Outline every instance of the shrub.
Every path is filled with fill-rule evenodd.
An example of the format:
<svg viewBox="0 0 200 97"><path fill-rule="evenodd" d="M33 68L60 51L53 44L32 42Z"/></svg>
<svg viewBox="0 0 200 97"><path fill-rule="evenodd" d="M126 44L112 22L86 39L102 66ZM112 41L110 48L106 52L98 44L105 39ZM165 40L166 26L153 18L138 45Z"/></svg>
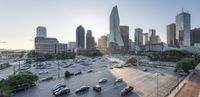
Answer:
<svg viewBox="0 0 200 97"><path fill-rule="evenodd" d="M126 64L136 65L137 61L134 57L130 57L126 60Z"/></svg>
<svg viewBox="0 0 200 97"><path fill-rule="evenodd" d="M65 71L65 78L67 78L71 76L72 75L69 71Z"/></svg>
<svg viewBox="0 0 200 97"><path fill-rule="evenodd" d="M197 64L196 65L196 61L192 58L185 58L179 61L178 62L176 65L176 67L177 71L182 70L187 73L190 71L188 70L191 70L195 68Z"/></svg>

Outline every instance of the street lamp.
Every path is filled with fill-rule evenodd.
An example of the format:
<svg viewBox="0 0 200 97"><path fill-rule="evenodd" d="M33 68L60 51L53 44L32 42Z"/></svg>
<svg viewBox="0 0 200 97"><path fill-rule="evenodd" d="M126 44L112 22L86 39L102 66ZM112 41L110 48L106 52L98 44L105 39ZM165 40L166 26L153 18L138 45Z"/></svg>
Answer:
<svg viewBox="0 0 200 97"><path fill-rule="evenodd" d="M138 61L138 59L139 59L137 54L140 49L138 45L136 46L135 47L135 52L137 56L137 67L139 62Z"/></svg>
<svg viewBox="0 0 200 97"><path fill-rule="evenodd" d="M58 64L58 79L60 79L60 65L59 60L57 66Z"/></svg>
<svg viewBox="0 0 200 97"><path fill-rule="evenodd" d="M155 73L156 77L156 82L157 86L156 87L156 97L158 97L159 91L159 78L158 78L160 74L161 73Z"/></svg>

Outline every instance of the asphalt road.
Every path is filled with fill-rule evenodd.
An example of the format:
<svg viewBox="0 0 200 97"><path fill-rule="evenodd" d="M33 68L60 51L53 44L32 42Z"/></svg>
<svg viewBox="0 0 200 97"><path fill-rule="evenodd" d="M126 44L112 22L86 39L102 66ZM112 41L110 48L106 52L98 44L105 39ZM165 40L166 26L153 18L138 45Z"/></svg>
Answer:
<svg viewBox="0 0 200 97"><path fill-rule="evenodd" d="M50 72L47 74L39 75L40 79L51 76L55 78L54 79L49 81L42 82L38 81L37 86L25 91L20 92L13 95L15 97L54 97L54 96L51 91L52 87L59 83L63 83L65 84L70 88L71 92L70 94L61 96L62 97L117 97L121 97L120 95L120 91L124 88L129 85L134 87L135 91L126 97L156 97L157 91L157 79L158 77L158 97L162 97L168 93L177 83L177 77L173 74L172 69L166 69L164 70L159 68L143 67L130 67L118 68L110 69L105 66L111 65L111 61L116 61L123 62L123 61L113 57L107 59L97 58L95 62L90 61L86 61L87 63L91 63L91 65L85 66L78 64L73 63L74 65L68 68L62 68L62 62L60 62L61 67L60 72L60 80L58 77L58 63L52 62L48 62L52 64L51 66L45 69L36 69L33 67L29 69L31 71L36 74L39 74L37 73L42 71L46 71ZM97 93L92 90L92 87L98 84L98 80L103 78L107 78L108 82L100 85L102 87L102 91L101 93ZM64 70L68 70L72 72L82 71L82 75L73 76L67 79L64 78ZM79 94L75 94L74 91L81 86L90 86L90 91ZM116 78L123 78L124 81L114 86L114 82ZM66 64L68 64L72 63L72 60L65 60ZM91 73L85 73L92 68L93 72ZM147 68L148 70L149 71L145 72L144 73L143 68ZM157 77L156 74L154 73L158 73L162 74ZM0 72L5 73L5 72L0 71ZM9 70L11 71L11 67Z"/></svg>

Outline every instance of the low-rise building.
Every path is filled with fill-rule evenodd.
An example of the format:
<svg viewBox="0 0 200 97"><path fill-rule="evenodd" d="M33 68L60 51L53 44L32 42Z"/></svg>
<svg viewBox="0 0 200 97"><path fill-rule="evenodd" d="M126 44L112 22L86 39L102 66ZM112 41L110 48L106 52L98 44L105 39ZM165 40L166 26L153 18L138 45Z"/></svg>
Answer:
<svg viewBox="0 0 200 97"><path fill-rule="evenodd" d="M59 41L55 38L48 38L40 37L36 37L35 40L35 51L36 53L49 54L55 54L63 52L67 52L68 51L67 48L67 44L63 44L59 43Z"/></svg>

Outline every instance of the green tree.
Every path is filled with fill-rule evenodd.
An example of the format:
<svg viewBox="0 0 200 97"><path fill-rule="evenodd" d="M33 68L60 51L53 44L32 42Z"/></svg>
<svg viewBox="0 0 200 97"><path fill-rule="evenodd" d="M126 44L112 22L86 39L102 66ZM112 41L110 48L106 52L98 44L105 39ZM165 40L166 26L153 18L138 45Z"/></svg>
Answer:
<svg viewBox="0 0 200 97"><path fill-rule="evenodd" d="M10 76L6 79L1 80L0 83L0 94L5 95L5 94L8 95L14 90L16 86L27 84L28 85L32 85L30 84L38 80L38 76L33 74L32 72L21 72L16 75L12 75ZM1 95L0 97L2 97Z"/></svg>
<svg viewBox="0 0 200 97"><path fill-rule="evenodd" d="M136 65L137 61L134 57L130 56L132 57L130 57L126 60L126 64Z"/></svg>
<svg viewBox="0 0 200 97"><path fill-rule="evenodd" d="M72 75L69 71L65 71L65 78L67 78L71 76Z"/></svg>
<svg viewBox="0 0 200 97"><path fill-rule="evenodd" d="M176 64L176 68L179 72L179 70L183 70L183 71L188 73L190 69L191 70L194 69L196 66L197 65L195 60L192 58L185 58L183 59L177 62L179 63Z"/></svg>

